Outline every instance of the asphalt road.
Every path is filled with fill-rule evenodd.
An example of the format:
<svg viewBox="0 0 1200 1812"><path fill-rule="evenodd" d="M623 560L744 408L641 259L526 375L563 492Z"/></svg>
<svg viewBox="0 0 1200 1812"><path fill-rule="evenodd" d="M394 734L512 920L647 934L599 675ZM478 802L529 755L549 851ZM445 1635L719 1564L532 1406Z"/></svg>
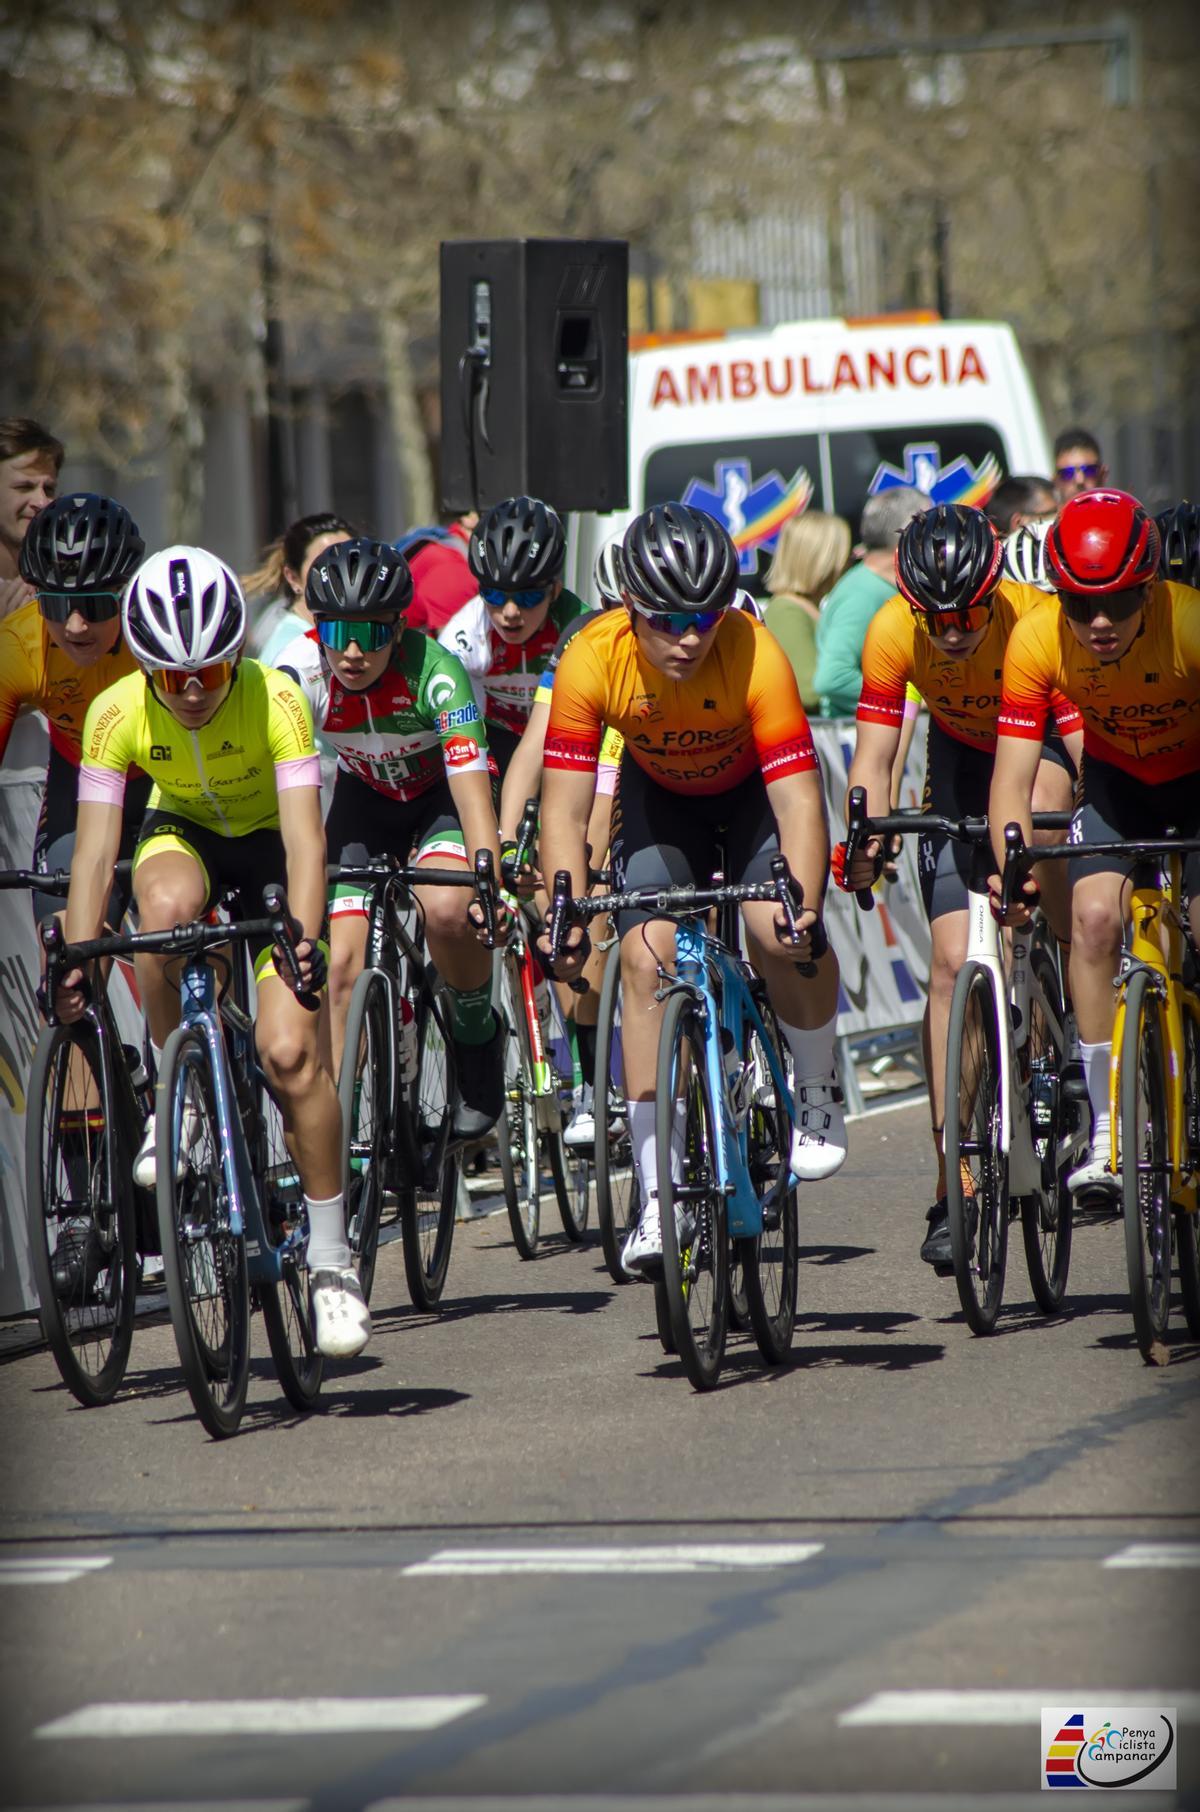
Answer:
<svg viewBox="0 0 1200 1812"><path fill-rule="evenodd" d="M375 1338L362 1358L328 1373L319 1414L298 1419L280 1397L260 1333L247 1419L234 1441L208 1442L180 1385L168 1321L138 1326L127 1388L105 1411L77 1410L43 1351L0 1365L4 1468L0 1507L0 1738L4 1805L244 1805L332 1812L396 1801L477 1808L498 1795L508 1805L750 1809L1035 1804L1045 1775L1039 1711L1176 1707L1179 1793L1134 1793L1144 1805L1200 1804L1199 1348L1176 1326L1164 1368L1141 1365L1125 1308L1120 1224L1087 1224L1077 1231L1071 1313L1051 1325L1033 1307L1016 1239L1000 1332L977 1341L960 1321L954 1292L916 1259L929 1180L923 1110L907 1109L859 1123L844 1173L803 1197L801 1299L792 1364L768 1374L748 1339L734 1340L720 1390L698 1397L655 1340L650 1290L610 1285L594 1238L578 1250L553 1237L532 1265L516 1258L503 1216L459 1226L441 1315L410 1310L397 1245L380 1256Z"/></svg>

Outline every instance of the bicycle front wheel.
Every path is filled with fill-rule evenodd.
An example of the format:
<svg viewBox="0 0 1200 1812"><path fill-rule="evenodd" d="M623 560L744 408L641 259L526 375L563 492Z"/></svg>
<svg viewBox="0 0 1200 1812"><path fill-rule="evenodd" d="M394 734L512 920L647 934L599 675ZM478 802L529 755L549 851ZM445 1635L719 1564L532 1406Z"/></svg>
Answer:
<svg viewBox="0 0 1200 1812"><path fill-rule="evenodd" d="M1073 1200L1065 1182L1070 1160L1064 1155L1069 1127L1079 1109L1063 1090L1062 1080L1066 1059L1064 1043L1056 1028L1064 1024L1064 1006L1057 970L1045 946L1035 940L1030 953L1031 990L1028 1042L1029 1091L1028 1104L1031 1137L1041 1173L1041 1189L1022 1199L1022 1235L1031 1284L1038 1306L1047 1314L1058 1314L1064 1302L1071 1253L1073 1222Z"/></svg>
<svg viewBox="0 0 1200 1812"><path fill-rule="evenodd" d="M967 1324L977 1336L993 1332L1003 1294L1007 1251L1009 1211L1008 1164L1001 1143L1000 1074L995 986L990 970L968 963L959 971L952 1000L948 1031L944 1140L949 1233L958 1294Z"/></svg>
<svg viewBox="0 0 1200 1812"><path fill-rule="evenodd" d="M363 970L356 980L349 1005L338 1087L342 1126L342 1167L347 1239L365 1302L370 1302L376 1266L380 1226L391 1155L389 1131L392 1062L391 1031L387 985L377 970Z"/></svg>
<svg viewBox="0 0 1200 1812"><path fill-rule="evenodd" d="M267 1240L278 1254L279 1280L263 1280L256 1285L274 1365L284 1395L293 1407L305 1413L313 1408L322 1383L323 1361L316 1347L310 1303L310 1279L306 1261L307 1224L298 1172L286 1146L281 1111L269 1088L261 1085L257 1091L258 1138L254 1165Z"/></svg>
<svg viewBox="0 0 1200 1812"><path fill-rule="evenodd" d="M95 1028L86 1020L71 1026L49 1026L41 1032L34 1056L26 1099L26 1156L27 1228L42 1329L65 1385L80 1404L92 1408L112 1400L125 1375L134 1324L137 1274L134 1196L118 1106L107 1098L103 1060Z"/></svg>
<svg viewBox="0 0 1200 1812"><path fill-rule="evenodd" d="M676 1351L695 1389L710 1390L718 1381L727 1337L729 1240L719 1163L720 1124L712 1100L705 1067L705 1026L691 998L678 994L667 1002L660 1035L656 1116L657 1164L663 1252L663 1279ZM672 1160L679 1111L683 1114L682 1152Z"/></svg>
<svg viewBox="0 0 1200 1812"><path fill-rule="evenodd" d="M755 1192L763 1208L763 1230L758 1238L739 1241L749 1315L761 1356L769 1364L782 1364L792 1344L798 1287L798 1215L796 1187L789 1187L791 1123L778 1102L771 1066L761 1033L751 1024L744 1059L743 1088L747 1090L748 1165ZM782 1043L774 1013L764 999L758 1006L779 1067L783 1068Z"/></svg>
<svg viewBox="0 0 1200 1812"><path fill-rule="evenodd" d="M250 1361L250 1309L244 1240L232 1232L222 1161L222 1143L207 1041L197 1032L180 1027L171 1035L164 1050L156 1091L156 1135L157 1207L167 1293L177 1349L187 1388L201 1423L215 1439L236 1433L245 1405Z"/></svg>
<svg viewBox="0 0 1200 1812"><path fill-rule="evenodd" d="M1197 1212L1179 1207L1175 1212L1177 1266L1186 1324L1193 1339L1200 1339L1200 1241L1197 1236ZM1194 1180L1200 1178L1200 1022L1189 1013L1185 1002L1184 1025L1185 1060L1184 1081L1184 1136L1187 1164Z"/></svg>
<svg viewBox="0 0 1200 1812"><path fill-rule="evenodd" d="M536 1252L540 1229L540 1155L534 1091L533 1057L517 958L506 952L502 959L502 1008L506 1022L504 1071L505 1081L505 1107L499 1131L499 1158L505 1202L515 1247L523 1260L531 1260Z"/></svg>
<svg viewBox="0 0 1200 1812"><path fill-rule="evenodd" d="M399 1191L405 1269L411 1298L416 1307L429 1312L437 1307L443 1293L454 1235L457 1201L458 1159L449 1141L455 1086L448 999L444 986L423 981L413 1003L418 1035L418 1067L409 1107L418 1161L416 1179Z"/></svg>
<svg viewBox="0 0 1200 1812"><path fill-rule="evenodd" d="M570 1108L574 1068L571 1040L565 1015L555 987L547 980L548 1005L542 1028L543 1042L549 1070L555 1110L551 1126L542 1129L542 1142L547 1158L559 1213L565 1234L572 1243L582 1243L587 1226L590 1198L591 1164L585 1152L566 1146L565 1125Z"/></svg>
<svg viewBox="0 0 1200 1812"><path fill-rule="evenodd" d="M614 1283L625 1284L631 1281L621 1264L621 1251L638 1214L639 1202L624 1095L619 941L614 941L607 956L599 1001L594 1082L596 1207L605 1264Z"/></svg>
<svg viewBox="0 0 1200 1812"><path fill-rule="evenodd" d="M1164 1338L1169 1319L1171 1268L1170 1158L1162 1017L1159 1002L1146 970L1134 972L1125 992L1123 1034L1120 1047L1119 1138L1125 1243L1132 1314L1138 1346L1144 1359L1151 1360L1153 1347Z"/></svg>

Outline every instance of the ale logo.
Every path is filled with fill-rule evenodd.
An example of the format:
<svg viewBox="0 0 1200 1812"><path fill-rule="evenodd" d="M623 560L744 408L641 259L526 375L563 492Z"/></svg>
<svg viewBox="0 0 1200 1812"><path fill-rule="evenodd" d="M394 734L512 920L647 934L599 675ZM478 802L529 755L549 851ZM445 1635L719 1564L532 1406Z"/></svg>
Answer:
<svg viewBox="0 0 1200 1812"><path fill-rule="evenodd" d="M1176 1783L1176 1712L1174 1708L1107 1707L1042 1708L1043 1789L1120 1789L1140 1785L1146 1788L1174 1790Z"/></svg>

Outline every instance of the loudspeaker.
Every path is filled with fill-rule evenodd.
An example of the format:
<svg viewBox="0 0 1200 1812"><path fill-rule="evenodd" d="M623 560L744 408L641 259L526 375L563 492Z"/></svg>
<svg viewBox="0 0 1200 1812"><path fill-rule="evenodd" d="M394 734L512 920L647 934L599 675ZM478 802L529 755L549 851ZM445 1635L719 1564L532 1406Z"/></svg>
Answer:
<svg viewBox="0 0 1200 1812"><path fill-rule="evenodd" d="M447 241L441 244L441 491L444 508L458 512L487 507L507 496L528 492L560 510L608 511L628 504L627 361L628 244L622 240L535 240Z"/></svg>

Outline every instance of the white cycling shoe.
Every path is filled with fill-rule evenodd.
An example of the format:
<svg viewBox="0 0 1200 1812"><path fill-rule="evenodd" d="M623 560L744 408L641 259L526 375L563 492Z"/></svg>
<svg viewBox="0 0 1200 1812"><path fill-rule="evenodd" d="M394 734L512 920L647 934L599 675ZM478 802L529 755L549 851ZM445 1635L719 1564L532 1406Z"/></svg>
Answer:
<svg viewBox="0 0 1200 1812"><path fill-rule="evenodd" d="M1096 1116L1088 1157L1068 1175L1065 1183L1071 1193L1094 1193L1119 1194L1122 1188L1121 1175L1112 1173L1108 1167L1111 1145L1111 1130L1110 1115Z"/></svg>
<svg viewBox="0 0 1200 1812"><path fill-rule="evenodd" d="M139 1187L154 1189L156 1185L156 1116L151 1112L145 1123L143 1137L133 1162L132 1173L134 1181ZM176 1162L176 1181L183 1180L187 1167L186 1159L201 1138L203 1126L201 1114L190 1102L185 1102L182 1115L182 1136Z"/></svg>
<svg viewBox="0 0 1200 1812"><path fill-rule="evenodd" d="M315 1344L322 1357L337 1359L354 1357L364 1349L371 1336L371 1317L357 1275L352 1269L316 1271L310 1275L310 1301Z"/></svg>
<svg viewBox="0 0 1200 1812"><path fill-rule="evenodd" d="M791 1144L790 1163L792 1174L802 1181L818 1181L832 1176L843 1166L847 1155L847 1137L842 1092L834 1076L798 1079L794 1088L796 1115Z"/></svg>
<svg viewBox="0 0 1200 1812"><path fill-rule="evenodd" d="M564 1144L571 1149L594 1146L596 1135L592 1088L585 1083L576 1096L572 1114L564 1133Z"/></svg>

